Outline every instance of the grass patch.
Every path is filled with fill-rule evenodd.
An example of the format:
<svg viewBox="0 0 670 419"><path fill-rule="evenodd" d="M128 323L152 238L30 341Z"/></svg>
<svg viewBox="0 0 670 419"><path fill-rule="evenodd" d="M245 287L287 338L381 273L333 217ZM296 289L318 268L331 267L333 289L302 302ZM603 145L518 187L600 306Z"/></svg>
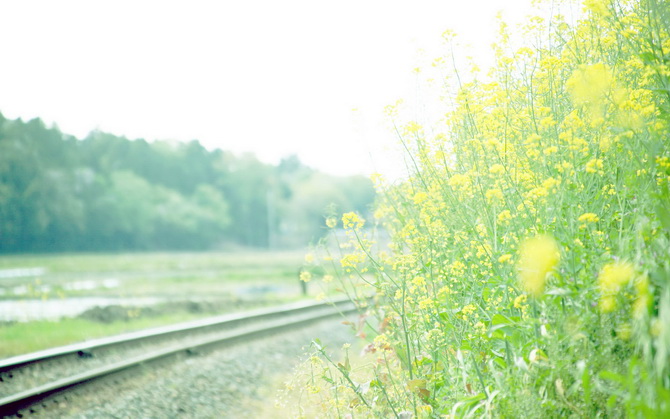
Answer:
<svg viewBox="0 0 670 419"><path fill-rule="evenodd" d="M139 318L128 318L110 323L102 323L81 318L71 318L58 321L34 321L26 323L6 323L0 326L0 358L104 336L189 320L250 307L283 303L301 298L298 272L304 261L304 251L183 252L18 255L0 255L0 270L23 268L44 268L44 274L36 277L0 278L0 299L30 299L55 300L67 305L69 297L159 297L171 302L158 305L158 310L144 309ZM222 301L231 302L215 309L197 313L188 311L191 301L216 305ZM164 311L160 306L172 307ZM86 286L74 287L78 283ZM104 285L111 281L113 286Z"/></svg>
<svg viewBox="0 0 670 419"><path fill-rule="evenodd" d="M14 323L0 326L0 358L8 357L87 340L133 331L192 320L202 317L202 315L182 312L183 313L170 314L152 318L141 318L129 321L118 321L110 323L103 323L77 318L70 318L59 321L36 321L24 323Z"/></svg>
<svg viewBox="0 0 670 419"><path fill-rule="evenodd" d="M102 337L133 331L183 322L238 311L249 310L264 306L278 305L288 301L272 298L267 298L254 301L233 300L213 302L179 301L144 307L126 307L118 306L96 307L88 310L75 318L64 318L58 321L40 321L5 323L0 326L0 358L16 355Z"/></svg>
<svg viewBox="0 0 670 419"><path fill-rule="evenodd" d="M166 272L244 269L260 270L271 267L298 268L302 262L304 251L254 251L232 252L160 252L138 253L82 253L48 254L6 255L0 256L0 269L29 268L45 268L48 273L83 273Z"/></svg>
<svg viewBox="0 0 670 419"><path fill-rule="evenodd" d="M258 285L281 285L297 284L298 272L304 261L304 251L195 252L91 254L0 255L0 270L24 268L43 268L44 274L38 276L1 278L0 286L5 288L0 298L63 298L73 296L129 296L168 295L181 296L185 295L220 296L235 294L237 288ZM97 282L94 286L76 287L71 285L89 281ZM28 286L28 291L16 292L17 287ZM104 281L114 281L115 286L105 286ZM296 285L296 294L300 290Z"/></svg>

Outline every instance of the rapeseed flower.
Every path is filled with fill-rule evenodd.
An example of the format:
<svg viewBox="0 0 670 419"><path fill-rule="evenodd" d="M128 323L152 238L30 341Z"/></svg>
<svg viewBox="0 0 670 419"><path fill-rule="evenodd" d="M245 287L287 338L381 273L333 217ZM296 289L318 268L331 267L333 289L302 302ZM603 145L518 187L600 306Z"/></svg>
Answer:
<svg viewBox="0 0 670 419"><path fill-rule="evenodd" d="M461 309L460 314L462 315L463 319L465 319L471 314L476 311L476 306L475 306L472 304L468 304Z"/></svg>
<svg viewBox="0 0 670 419"><path fill-rule="evenodd" d="M544 149L544 154L546 155L550 155L558 152L559 150L557 146L550 146Z"/></svg>
<svg viewBox="0 0 670 419"><path fill-rule="evenodd" d="M512 257L512 255L510 254L504 254L498 258L498 262L500 263L504 263L509 261Z"/></svg>
<svg viewBox="0 0 670 419"><path fill-rule="evenodd" d="M599 221L599 217L594 213L585 213L578 217L578 221L585 223L589 222L594 223Z"/></svg>
<svg viewBox="0 0 670 419"><path fill-rule="evenodd" d="M598 16L609 16L610 14L607 1L601 0L585 0L584 3L585 8L593 13Z"/></svg>
<svg viewBox="0 0 670 419"><path fill-rule="evenodd" d="M595 173L604 174L603 167L603 163L602 159L593 158L588 162L586 163L585 170L588 173Z"/></svg>
<svg viewBox="0 0 670 419"><path fill-rule="evenodd" d="M461 174L454 174L448 181L448 185L455 189L465 191L470 189L470 183L471 181L469 176Z"/></svg>
<svg viewBox="0 0 670 419"><path fill-rule="evenodd" d="M418 192L414 195L413 199L414 203L418 205L420 205L425 202L428 198L428 195L424 192Z"/></svg>
<svg viewBox="0 0 670 419"><path fill-rule="evenodd" d="M599 304L600 310L604 313L608 313L613 311L616 309L617 305L615 297L611 295L605 295L600 298Z"/></svg>
<svg viewBox="0 0 670 419"><path fill-rule="evenodd" d="M556 266L560 259L560 252L557 244L551 236L545 235L541 235L527 240L522 243L520 250L519 265L519 276L522 287L530 296L539 297L544 292L546 277Z"/></svg>
<svg viewBox="0 0 670 419"><path fill-rule="evenodd" d="M424 310L430 307L434 304L434 300L429 297L425 297L425 298L420 299L418 303L419 303L419 308L423 310Z"/></svg>
<svg viewBox="0 0 670 419"><path fill-rule="evenodd" d="M511 219L512 217L511 212L508 210L504 210L500 212L497 217L498 221L502 223L507 221Z"/></svg>
<svg viewBox="0 0 670 419"><path fill-rule="evenodd" d="M301 271L299 277L300 280L306 283L311 281L312 276L310 272L308 271Z"/></svg>
<svg viewBox="0 0 670 419"><path fill-rule="evenodd" d="M567 89L576 105L595 104L601 104L612 84L612 75L609 69L602 63L580 66L571 76L566 83Z"/></svg>
<svg viewBox="0 0 670 419"><path fill-rule="evenodd" d="M494 188L486 191L485 196L488 202L495 202L502 201L503 199L503 193L500 189L496 188Z"/></svg>
<svg viewBox="0 0 670 419"><path fill-rule="evenodd" d="M601 270L598 276L598 285L602 294L614 294L618 292L620 288L629 282L633 277L635 273L633 265L628 262L619 261L605 265Z"/></svg>
<svg viewBox="0 0 670 419"><path fill-rule="evenodd" d="M342 218L343 226L348 229L359 229L363 227L365 220L360 217L359 215L354 212L349 212L344 214L343 214Z"/></svg>
<svg viewBox="0 0 670 419"><path fill-rule="evenodd" d="M411 282L416 286L420 287L424 287L426 286L426 282L424 277L420 276L416 276Z"/></svg>
<svg viewBox="0 0 670 419"><path fill-rule="evenodd" d="M489 167L489 172L494 175L499 175L504 173L505 171L505 167L500 164L493 164L493 165Z"/></svg>
<svg viewBox="0 0 670 419"><path fill-rule="evenodd" d="M331 229L336 227L337 225L337 218L333 216L329 216L331 217L327 217L326 222L326 226Z"/></svg>
<svg viewBox="0 0 670 419"><path fill-rule="evenodd" d="M637 297L633 305L633 313L634 317L639 318L643 316L648 309L651 299L649 288L649 279L645 274L644 276L638 277L635 282L635 286Z"/></svg>
<svg viewBox="0 0 670 419"><path fill-rule="evenodd" d="M606 313L614 311L617 307L616 296L622 287L632 280L635 274L635 270L632 264L628 262L618 261L604 266L601 270L598 276L598 286L601 294L601 298L599 304L601 311Z"/></svg>
<svg viewBox="0 0 670 419"><path fill-rule="evenodd" d="M521 294L514 299L514 304L513 302L514 308L520 309L523 307L527 300L527 295L525 294Z"/></svg>

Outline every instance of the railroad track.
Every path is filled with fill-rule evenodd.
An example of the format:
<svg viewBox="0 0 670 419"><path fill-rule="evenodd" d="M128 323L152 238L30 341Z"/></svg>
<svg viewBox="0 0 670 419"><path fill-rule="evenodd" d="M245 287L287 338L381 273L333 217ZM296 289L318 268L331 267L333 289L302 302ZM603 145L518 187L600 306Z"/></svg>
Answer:
<svg viewBox="0 0 670 419"><path fill-rule="evenodd" d="M75 388L124 372L181 356L189 356L241 341L269 335L335 316L355 312L356 306L347 299L324 303L302 302L241 313L230 314L79 343L0 360L0 416L19 418L49 407L49 403L58 403L58 398Z"/></svg>

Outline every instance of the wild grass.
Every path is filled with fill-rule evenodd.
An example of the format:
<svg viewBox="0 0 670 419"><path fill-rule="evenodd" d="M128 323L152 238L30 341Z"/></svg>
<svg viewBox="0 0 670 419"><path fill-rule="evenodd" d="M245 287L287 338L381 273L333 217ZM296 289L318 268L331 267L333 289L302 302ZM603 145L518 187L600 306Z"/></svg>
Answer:
<svg viewBox="0 0 670 419"><path fill-rule="evenodd" d="M314 251L323 265L338 267L328 278L355 300L372 288L377 299L367 312L380 322L374 333L364 334L376 359L364 374L316 349L309 389L327 396L321 417L670 417L670 101L670 2L661 0L587 0L583 2L540 2L546 9L513 34L503 22L495 49L496 65L483 77L473 65L465 75L452 65L451 52L431 63L437 74L432 84L442 99L444 120L428 127L415 120L401 120L402 109L388 109L414 172L408 180L393 185L378 181L380 200L373 220L365 220L350 212L341 218L348 235L344 255L336 258L326 251ZM393 237L388 249L375 250L375 237L364 227L384 226ZM563 14L575 8L584 10L574 22ZM525 47L512 47L510 39L525 38ZM454 34L444 33L448 45Z"/></svg>

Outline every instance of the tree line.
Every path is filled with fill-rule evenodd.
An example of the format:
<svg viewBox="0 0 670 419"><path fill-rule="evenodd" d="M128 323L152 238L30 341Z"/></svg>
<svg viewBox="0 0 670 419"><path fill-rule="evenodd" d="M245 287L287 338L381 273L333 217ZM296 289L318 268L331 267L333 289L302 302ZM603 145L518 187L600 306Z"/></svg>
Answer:
<svg viewBox="0 0 670 419"><path fill-rule="evenodd" d="M237 155L220 149L208 150L197 141L184 142L133 140L98 131L91 132L84 140L63 133L56 127L48 127L39 118L28 121L7 119L0 113L0 252L147 250L208 249L224 245L270 248L302 246L322 235L324 216L327 208L365 213L374 199L374 189L370 181L362 176L338 177L325 174L305 166L295 156L287 157L275 166L262 162L251 154Z"/></svg>

